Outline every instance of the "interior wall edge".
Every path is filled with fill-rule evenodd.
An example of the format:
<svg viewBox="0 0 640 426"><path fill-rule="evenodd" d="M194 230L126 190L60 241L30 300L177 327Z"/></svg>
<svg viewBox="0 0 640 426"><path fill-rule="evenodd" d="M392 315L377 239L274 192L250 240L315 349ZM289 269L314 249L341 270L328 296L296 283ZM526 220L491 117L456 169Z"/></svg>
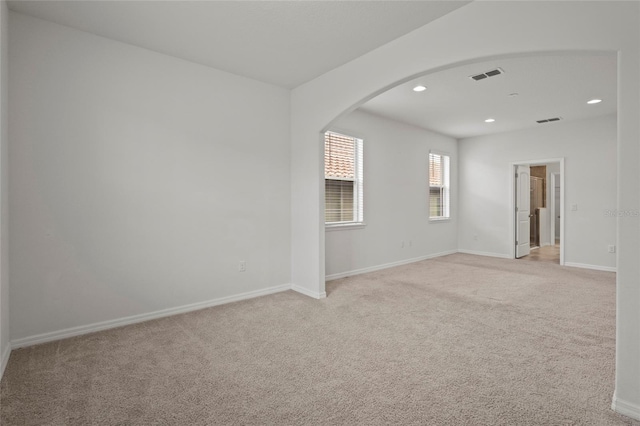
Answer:
<svg viewBox="0 0 640 426"><path fill-rule="evenodd" d="M612 267L597 265L579 263L569 262L565 262L564 266L585 269L597 270L601 271L612 272L616 273L617 272L617 268L616 267Z"/></svg>
<svg viewBox="0 0 640 426"><path fill-rule="evenodd" d="M101 331L139 323L180 314L191 312L216 306L290 290L292 287L290 283L280 285L210 300L152 312L80 326L25 337L12 340L9 348L14 349L21 348Z"/></svg>
<svg viewBox="0 0 640 426"><path fill-rule="evenodd" d="M636 420L640 420L640 406L618 398L616 394L614 394L611 407L613 411Z"/></svg>
<svg viewBox="0 0 640 426"><path fill-rule="evenodd" d="M0 362L0 380L1 382L3 376L11 354L12 346L13 345L9 344L7 346L1 355Z"/></svg>
<svg viewBox="0 0 640 426"><path fill-rule="evenodd" d="M489 252L464 249L459 248L457 251L458 253L474 255L480 256L491 257L507 259L512 259L512 257L508 254Z"/></svg>
<svg viewBox="0 0 640 426"><path fill-rule="evenodd" d="M315 292L308 289L304 287L294 284L291 287L292 290L309 297L316 299L322 299L327 297L327 296L326 292Z"/></svg>
<svg viewBox="0 0 640 426"><path fill-rule="evenodd" d="M367 273L386 269L430 259L436 258L456 253L459 251L457 250L450 250L422 256L378 265L332 274L325 277L325 281L331 281L352 276L359 275Z"/></svg>

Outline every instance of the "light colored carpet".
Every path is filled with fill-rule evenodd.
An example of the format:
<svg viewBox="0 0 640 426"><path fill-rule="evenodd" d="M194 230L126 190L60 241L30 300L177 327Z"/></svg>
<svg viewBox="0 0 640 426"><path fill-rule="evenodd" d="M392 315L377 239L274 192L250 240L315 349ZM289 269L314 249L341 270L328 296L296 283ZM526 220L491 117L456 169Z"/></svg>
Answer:
<svg viewBox="0 0 640 426"><path fill-rule="evenodd" d="M163 424L170 425L259 424L280 425L337 424L469 425L639 425L609 410L614 383L615 279L612 273L566 268L555 265L457 254L327 283L328 299L317 301L291 291L14 351L1 384L1 425L79 425L102 424L137 425Z"/></svg>

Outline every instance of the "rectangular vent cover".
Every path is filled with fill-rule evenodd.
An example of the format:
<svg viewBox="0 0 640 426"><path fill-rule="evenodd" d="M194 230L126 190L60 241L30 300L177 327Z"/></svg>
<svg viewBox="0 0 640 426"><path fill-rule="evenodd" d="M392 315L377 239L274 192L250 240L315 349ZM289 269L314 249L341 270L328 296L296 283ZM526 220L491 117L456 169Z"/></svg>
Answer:
<svg viewBox="0 0 640 426"><path fill-rule="evenodd" d="M471 79L477 81L481 80L498 75L505 73L503 72L505 71L500 68L496 68L496 69L475 75L470 76Z"/></svg>
<svg viewBox="0 0 640 426"><path fill-rule="evenodd" d="M545 123L558 121L562 119L561 117L556 117L552 118L540 120L537 120L537 123L541 124Z"/></svg>

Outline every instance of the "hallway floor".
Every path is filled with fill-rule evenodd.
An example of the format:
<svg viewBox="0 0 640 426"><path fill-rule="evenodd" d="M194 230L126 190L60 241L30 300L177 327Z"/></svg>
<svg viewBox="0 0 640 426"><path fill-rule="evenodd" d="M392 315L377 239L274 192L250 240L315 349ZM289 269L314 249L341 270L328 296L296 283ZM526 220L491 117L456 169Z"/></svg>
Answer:
<svg viewBox="0 0 640 426"><path fill-rule="evenodd" d="M536 261L553 263L560 264L560 248L559 244L551 246L546 246L532 249L529 255L522 258L521 259L532 261Z"/></svg>

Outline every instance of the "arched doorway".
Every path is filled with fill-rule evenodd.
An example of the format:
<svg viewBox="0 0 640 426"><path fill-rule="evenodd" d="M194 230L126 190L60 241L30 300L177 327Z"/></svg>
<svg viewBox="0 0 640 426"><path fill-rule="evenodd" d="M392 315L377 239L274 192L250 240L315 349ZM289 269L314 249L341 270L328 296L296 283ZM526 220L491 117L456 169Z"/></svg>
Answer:
<svg viewBox="0 0 640 426"><path fill-rule="evenodd" d="M333 71L329 74L294 90L292 97L292 281L295 288L315 297L324 297L324 253L325 249L323 207L321 134L334 120L390 87L423 74L486 58L547 52L558 52L559 45L566 51L603 51L618 52L620 63L618 89L618 172L623 178L619 180L617 201L618 209L631 212L640 208L640 153L637 142L640 138L640 131L636 124L640 109L638 104L639 44L638 5L626 3L500 2L480 2L471 4L437 21ZM636 330L640 321L640 310L637 302L640 298L640 269L637 264L637 257L640 253L640 225L633 218L620 218L618 222L618 306L616 390L614 405L618 411L632 414L640 418L640 401L640 364L634 361L640 358L640 338ZM620 23L617 27L603 26L603 21Z"/></svg>

